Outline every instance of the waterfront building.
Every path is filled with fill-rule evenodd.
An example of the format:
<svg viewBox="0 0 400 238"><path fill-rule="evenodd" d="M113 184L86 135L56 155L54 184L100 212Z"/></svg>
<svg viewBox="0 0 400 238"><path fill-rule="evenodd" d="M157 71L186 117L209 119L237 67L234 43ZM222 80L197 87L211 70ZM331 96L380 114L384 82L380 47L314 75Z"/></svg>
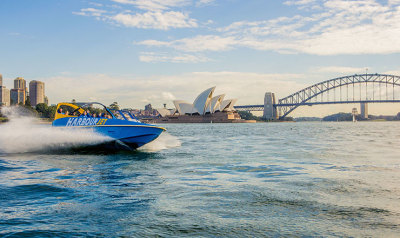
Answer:
<svg viewBox="0 0 400 238"><path fill-rule="evenodd" d="M177 100L173 101L176 109L174 113L181 115L201 115L212 114L217 112L221 112L234 111L234 106L237 100L238 99L230 99L224 100L225 94L223 94L213 97L214 92L216 87L208 88L197 96L193 103L191 103L181 100Z"/></svg>
<svg viewBox="0 0 400 238"><path fill-rule="evenodd" d="M8 89L4 86L0 86L0 106L10 106L10 90Z"/></svg>
<svg viewBox="0 0 400 238"><path fill-rule="evenodd" d="M19 89L13 88L15 89L11 89L10 97L11 101L11 104L21 104L25 105L26 95L26 91L23 89Z"/></svg>
<svg viewBox="0 0 400 238"><path fill-rule="evenodd" d="M40 103L45 103L45 86L43 82L34 80L29 83L29 94L31 106L35 106Z"/></svg>
<svg viewBox="0 0 400 238"><path fill-rule="evenodd" d="M3 85L3 78L1 73L0 75L0 87L4 86Z"/></svg>
<svg viewBox="0 0 400 238"><path fill-rule="evenodd" d="M215 122L213 123L247 122L242 120L234 108L237 99L228 99L224 100L225 94L218 95L214 97L213 96L216 87L212 87L205 90L197 96L193 103L191 103L181 100L174 100L175 109L169 110L165 108L157 109L161 117L154 122L167 123L208 123Z"/></svg>

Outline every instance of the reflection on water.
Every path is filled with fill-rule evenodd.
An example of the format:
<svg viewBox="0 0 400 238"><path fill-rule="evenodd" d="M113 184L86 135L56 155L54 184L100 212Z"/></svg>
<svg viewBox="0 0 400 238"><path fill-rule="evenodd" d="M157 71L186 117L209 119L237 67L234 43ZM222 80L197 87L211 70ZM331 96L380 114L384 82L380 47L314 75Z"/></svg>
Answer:
<svg viewBox="0 0 400 238"><path fill-rule="evenodd" d="M230 125L226 124L208 124L166 125L170 136L161 140L163 145L155 145L133 153L68 153L4 154L0 156L0 235L49 236L175 236L222 236L226 237L251 236L397 236L400 228L400 190L398 186L400 167L398 156L400 149L400 123L283 123Z"/></svg>

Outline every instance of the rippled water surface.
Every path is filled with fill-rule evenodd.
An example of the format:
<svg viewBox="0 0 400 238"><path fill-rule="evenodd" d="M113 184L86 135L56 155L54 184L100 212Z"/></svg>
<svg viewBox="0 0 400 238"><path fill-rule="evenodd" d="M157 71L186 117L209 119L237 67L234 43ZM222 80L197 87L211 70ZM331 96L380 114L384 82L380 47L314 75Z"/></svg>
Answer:
<svg viewBox="0 0 400 238"><path fill-rule="evenodd" d="M81 236L109 237L122 236L134 237L155 236L217 237L308 236L352 236L399 237L400 230L400 122L366 122L362 123L289 123L235 124L167 124L168 133L147 148L133 153L104 154L39 152L18 154L14 153L0 153L0 236L74 237Z"/></svg>

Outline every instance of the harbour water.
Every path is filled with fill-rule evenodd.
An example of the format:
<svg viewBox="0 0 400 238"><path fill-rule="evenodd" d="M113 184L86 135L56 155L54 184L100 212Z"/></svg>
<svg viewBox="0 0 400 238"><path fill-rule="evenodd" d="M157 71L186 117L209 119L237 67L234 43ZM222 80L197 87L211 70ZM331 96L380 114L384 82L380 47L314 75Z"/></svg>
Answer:
<svg viewBox="0 0 400 238"><path fill-rule="evenodd" d="M159 236L164 237L260 237L283 236L309 236L398 237L400 233L400 122L338 122L330 123L315 122L311 123L207 124L165 124L168 132L149 146L133 153L101 154L75 151L58 153L54 143L69 145L66 141L57 141L51 144L51 151L42 146L36 151L23 149L27 144L32 148L47 142L37 129L34 136L21 135L13 140L22 153L4 148L7 137L0 136L1 153L0 158L0 236L9 237L27 236L32 237L116 237L120 236L135 237Z"/></svg>

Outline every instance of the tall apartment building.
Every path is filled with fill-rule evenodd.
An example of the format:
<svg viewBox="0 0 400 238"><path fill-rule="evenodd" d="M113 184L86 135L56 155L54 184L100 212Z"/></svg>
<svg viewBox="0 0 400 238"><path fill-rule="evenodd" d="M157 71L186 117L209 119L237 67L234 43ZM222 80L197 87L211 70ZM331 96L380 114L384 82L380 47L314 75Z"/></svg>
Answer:
<svg viewBox="0 0 400 238"><path fill-rule="evenodd" d="M21 77L17 77L14 81L14 89L22 89L26 90L26 83L25 79Z"/></svg>
<svg viewBox="0 0 400 238"><path fill-rule="evenodd" d="M10 90L3 86L0 86L0 106L4 105L5 106L10 106Z"/></svg>
<svg viewBox="0 0 400 238"><path fill-rule="evenodd" d="M3 78L1 73L0 76L0 106L4 105L5 106L10 106L10 90L3 86Z"/></svg>
<svg viewBox="0 0 400 238"><path fill-rule="evenodd" d="M10 97L11 95L11 104L25 104L27 93L26 83L25 79L21 77L17 77L14 81L14 87L15 88L11 89Z"/></svg>
<svg viewBox="0 0 400 238"><path fill-rule="evenodd" d="M29 83L29 95L31 106L35 106L40 103L45 103L45 87L43 82L34 80Z"/></svg>
<svg viewBox="0 0 400 238"><path fill-rule="evenodd" d="M11 104L23 104L24 106L26 99L26 91L23 89L17 89L15 88L10 90L12 92L10 93L11 99Z"/></svg>

